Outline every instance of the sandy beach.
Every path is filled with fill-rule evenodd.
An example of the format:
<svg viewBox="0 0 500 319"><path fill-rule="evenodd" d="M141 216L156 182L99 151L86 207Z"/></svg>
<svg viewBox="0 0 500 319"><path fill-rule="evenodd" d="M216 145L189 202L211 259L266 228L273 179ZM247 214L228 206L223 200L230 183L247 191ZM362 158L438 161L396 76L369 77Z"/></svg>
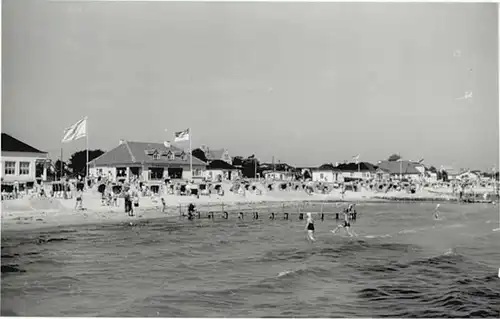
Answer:
<svg viewBox="0 0 500 319"><path fill-rule="evenodd" d="M163 213L160 197L140 197L140 206L133 217L128 216L124 211L124 199L118 199L118 206L102 206L100 195L96 190L89 190L84 193L83 200L84 210L74 210L75 199L45 198L24 198L2 201L2 230L19 230L61 226L103 223L132 222L147 219L170 217L177 217L187 212L187 206L191 203L195 204L197 209L203 213L229 211L227 212L262 210L296 212L307 210L309 203L338 202L337 207L349 202L392 201L399 199L410 200L448 201L457 198L447 193L431 192L427 190L422 190L414 194L393 191L386 193L378 193L363 189L358 192L346 192L343 199L339 190L335 190L328 194L308 194L303 191L263 191L261 195L248 192L244 195L237 194L228 191L230 185L223 185L227 189L224 196L211 195L198 198L190 196L163 195L167 206ZM324 213L333 213L334 207L330 205L324 209Z"/></svg>

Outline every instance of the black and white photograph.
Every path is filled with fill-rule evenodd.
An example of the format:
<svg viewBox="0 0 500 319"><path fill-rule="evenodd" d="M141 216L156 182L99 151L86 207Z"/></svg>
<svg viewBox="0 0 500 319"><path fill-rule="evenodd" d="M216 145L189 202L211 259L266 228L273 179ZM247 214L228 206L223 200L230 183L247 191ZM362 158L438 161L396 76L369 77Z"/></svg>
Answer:
<svg viewBox="0 0 500 319"><path fill-rule="evenodd" d="M447 2L109 1L2 0L1 5L1 316L23 317L368 318L500 318L499 5L493 2Z"/></svg>

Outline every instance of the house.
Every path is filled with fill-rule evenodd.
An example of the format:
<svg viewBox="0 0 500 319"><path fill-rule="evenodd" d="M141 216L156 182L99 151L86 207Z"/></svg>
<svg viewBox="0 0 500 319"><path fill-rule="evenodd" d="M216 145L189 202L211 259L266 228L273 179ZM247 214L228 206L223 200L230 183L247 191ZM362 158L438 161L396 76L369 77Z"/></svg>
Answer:
<svg viewBox="0 0 500 319"><path fill-rule="evenodd" d="M344 181L342 174L342 172L331 164L324 164L320 166L319 167L312 170L312 181L315 182L319 182L334 183L339 182L339 183Z"/></svg>
<svg viewBox="0 0 500 319"><path fill-rule="evenodd" d="M32 187L37 180L46 181L47 173L46 167L48 162L48 154L33 147L5 133L2 133L1 140L1 148L2 166L3 168L1 173L2 185L15 184L19 185L22 189L25 185L29 188Z"/></svg>
<svg viewBox="0 0 500 319"><path fill-rule="evenodd" d="M424 178L427 183L436 183L438 180L438 175L436 171L431 170L427 168L426 167L424 174Z"/></svg>
<svg viewBox="0 0 500 319"><path fill-rule="evenodd" d="M388 170L377 166L375 171L374 174L372 172L371 174L374 179L378 182L385 182L389 181L391 177L390 175L390 171Z"/></svg>
<svg viewBox="0 0 500 319"><path fill-rule="evenodd" d="M370 180L376 178L377 167L370 163L366 162L360 162L358 163L343 163L336 166L336 167L341 173L343 177L344 181L349 182L347 181L362 180ZM384 169L380 169L378 174L382 176L385 172L386 173Z"/></svg>
<svg viewBox="0 0 500 319"><path fill-rule="evenodd" d="M416 181L420 181L424 179L425 173L425 167L421 164L411 161L402 160L398 161L381 161L377 166L388 171L392 179L406 179Z"/></svg>
<svg viewBox="0 0 500 319"><path fill-rule="evenodd" d="M205 173L205 178L210 181L216 182L229 181L233 181L241 178L242 176L241 171L232 165L224 161L220 160L213 160L207 167Z"/></svg>
<svg viewBox="0 0 500 319"><path fill-rule="evenodd" d="M205 146L202 146L201 148L205 154L206 160L207 158L207 163L209 163L216 160L220 160L232 165L232 159L227 149L216 149L212 150Z"/></svg>
<svg viewBox="0 0 500 319"><path fill-rule="evenodd" d="M89 162L89 172L91 176L107 176L116 181L124 181L136 177L144 181L157 181L167 179L181 179L203 178L205 169L207 164L193 156L192 161L193 172L190 171L190 154L174 146L161 143L122 141L118 146Z"/></svg>
<svg viewBox="0 0 500 319"><path fill-rule="evenodd" d="M295 179L296 174L292 171L264 171L263 174L265 179L268 180L288 181L294 181Z"/></svg>
<svg viewBox="0 0 500 319"><path fill-rule="evenodd" d="M457 175L456 174L456 179L461 181L476 182L480 181L480 174L477 173L477 171L465 170L467 171L463 171Z"/></svg>
<svg viewBox="0 0 500 319"><path fill-rule="evenodd" d="M265 179L269 180L292 181L296 180L296 169L293 167L285 163L262 163L259 167Z"/></svg>
<svg viewBox="0 0 500 319"><path fill-rule="evenodd" d="M448 181L453 181L457 180L457 176L461 173L459 171L455 169L450 167L447 167L442 169L446 174Z"/></svg>

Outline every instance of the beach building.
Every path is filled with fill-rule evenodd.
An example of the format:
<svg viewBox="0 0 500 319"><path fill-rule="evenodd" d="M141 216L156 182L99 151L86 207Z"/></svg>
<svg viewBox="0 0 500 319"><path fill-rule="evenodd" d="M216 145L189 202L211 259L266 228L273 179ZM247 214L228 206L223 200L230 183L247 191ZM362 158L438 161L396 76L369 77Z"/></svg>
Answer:
<svg viewBox="0 0 500 319"><path fill-rule="evenodd" d="M425 167L421 164L410 161L403 160L399 161L382 161L377 165L382 169L387 170L390 174L391 178L400 180L402 179L406 179L414 181L422 181L425 176Z"/></svg>
<svg viewBox="0 0 500 319"><path fill-rule="evenodd" d="M209 164L213 161L218 160L223 161L231 165L232 165L232 158L229 153L230 152L226 149L213 149L213 150L205 146L202 146L201 148L205 154L206 160L207 158L207 163Z"/></svg>
<svg viewBox="0 0 500 319"><path fill-rule="evenodd" d="M447 167L449 168L446 168L442 169L446 172L448 181L453 181L457 180L457 177L460 173L461 172L453 168Z"/></svg>
<svg viewBox="0 0 500 319"><path fill-rule="evenodd" d="M205 178L209 181L217 182L228 181L234 181L239 179L242 177L241 170L223 160L212 160L208 165L205 172Z"/></svg>
<svg viewBox="0 0 500 319"><path fill-rule="evenodd" d="M266 180L288 181L292 181L296 180L297 173L295 168L285 163L277 162L279 163L263 163L258 167L262 172L262 174Z"/></svg>
<svg viewBox="0 0 500 319"><path fill-rule="evenodd" d="M373 175L373 173L371 173L374 178L377 182L385 182L389 181L391 177L390 172L389 170L382 168L377 166L375 171Z"/></svg>
<svg viewBox="0 0 500 319"><path fill-rule="evenodd" d="M466 170L464 171L463 171L457 175L456 174L456 179L461 181L476 182L480 181L480 176L477 172L477 171Z"/></svg>
<svg viewBox="0 0 500 319"><path fill-rule="evenodd" d="M264 178L267 180L286 181L294 181L295 179L295 173L290 171L263 171Z"/></svg>
<svg viewBox="0 0 500 319"><path fill-rule="evenodd" d="M134 177L146 182L151 181L160 181L166 179L190 179L203 178L207 164L193 156L192 159L193 172L190 171L190 153L173 146L160 143L122 141L118 146L105 153L93 160L89 164L89 172L91 176L106 176L115 181L126 181L130 180Z"/></svg>
<svg viewBox="0 0 500 319"><path fill-rule="evenodd" d="M331 164L324 164L312 170L312 181L315 182L338 183L343 182L344 180L342 173L342 172Z"/></svg>
<svg viewBox="0 0 500 319"><path fill-rule="evenodd" d="M5 133L2 133L1 140L2 146L1 144L2 169L1 173L2 185L19 185L19 189L23 189L25 186L31 188L37 180L40 181L45 181L47 178L47 172L46 168L48 163L48 154L33 147ZM38 166L41 168L37 170L37 164L43 164Z"/></svg>
<svg viewBox="0 0 500 319"><path fill-rule="evenodd" d="M428 169L426 169L424 175L425 181L428 183L436 183L438 180L437 176L438 178L437 172L432 171Z"/></svg>
<svg viewBox="0 0 500 319"><path fill-rule="evenodd" d="M377 167L370 163L366 162L361 162L357 163L343 163L336 166L335 168L340 171L342 175L345 182L353 181L368 180L375 179L377 175L376 176L377 171ZM378 174L382 175L387 172L382 169L380 169Z"/></svg>

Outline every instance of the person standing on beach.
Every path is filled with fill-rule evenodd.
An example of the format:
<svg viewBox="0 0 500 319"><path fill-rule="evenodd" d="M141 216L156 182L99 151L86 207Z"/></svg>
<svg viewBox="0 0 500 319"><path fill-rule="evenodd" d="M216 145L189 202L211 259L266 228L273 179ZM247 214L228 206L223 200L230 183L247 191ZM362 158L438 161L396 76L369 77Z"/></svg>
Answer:
<svg viewBox="0 0 500 319"><path fill-rule="evenodd" d="M81 190L77 190L76 195L75 210L82 209L83 209L83 195Z"/></svg>
<svg viewBox="0 0 500 319"><path fill-rule="evenodd" d="M166 203L164 198L162 196L161 200L162 204L162 212L163 214L166 210Z"/></svg>
<svg viewBox="0 0 500 319"><path fill-rule="evenodd" d="M313 242L315 241L314 234L315 229L314 225L314 221L310 212L309 212L305 215L307 215L306 225L305 229L307 232L307 237L309 241Z"/></svg>

